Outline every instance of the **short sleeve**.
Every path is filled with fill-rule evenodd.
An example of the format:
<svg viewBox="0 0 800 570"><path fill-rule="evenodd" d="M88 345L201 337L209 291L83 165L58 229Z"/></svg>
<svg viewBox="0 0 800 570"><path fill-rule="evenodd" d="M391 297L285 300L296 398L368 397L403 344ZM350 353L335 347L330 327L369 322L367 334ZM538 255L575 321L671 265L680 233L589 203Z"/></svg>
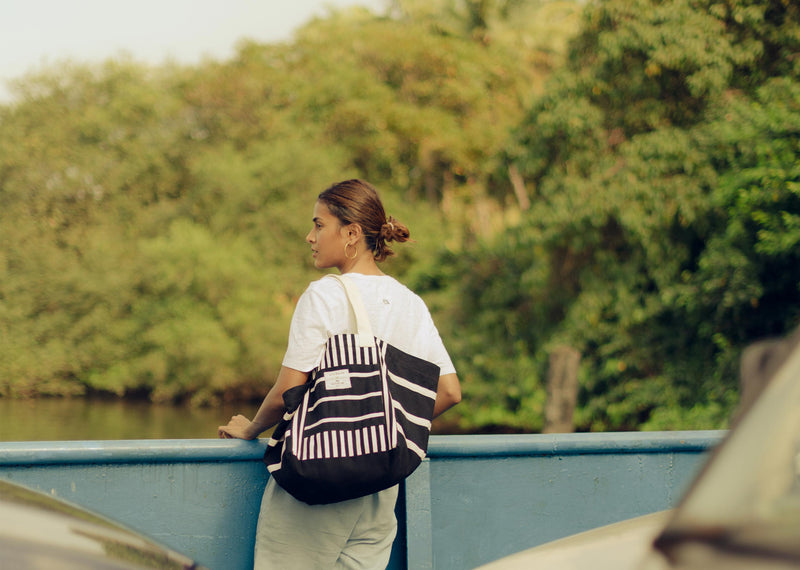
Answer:
<svg viewBox="0 0 800 570"><path fill-rule="evenodd" d="M430 352L429 360L437 364L440 368L440 375L456 373L456 370L447 350L444 345L439 333L431 319L428 336L429 340Z"/></svg>
<svg viewBox="0 0 800 570"><path fill-rule="evenodd" d="M342 305L343 292L337 295L335 289L330 291L319 280L309 285L298 301L291 322L287 350L282 365L303 372L309 372L317 365L327 340L334 330L340 329L343 319L346 325L348 314L346 305Z"/></svg>

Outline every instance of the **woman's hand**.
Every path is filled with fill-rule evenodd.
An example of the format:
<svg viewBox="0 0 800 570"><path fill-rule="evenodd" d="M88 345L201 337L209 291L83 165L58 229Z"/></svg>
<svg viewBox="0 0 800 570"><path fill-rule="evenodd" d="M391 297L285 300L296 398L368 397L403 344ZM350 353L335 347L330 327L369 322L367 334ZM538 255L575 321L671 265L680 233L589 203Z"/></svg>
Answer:
<svg viewBox="0 0 800 570"><path fill-rule="evenodd" d="M245 416L240 414L232 417L226 426L219 426L218 431L218 436L223 439L228 439L235 438L247 440L253 440L258 436L258 432L252 422Z"/></svg>
<svg viewBox="0 0 800 570"><path fill-rule="evenodd" d="M252 421L242 415L234 415L227 425L218 427L218 437L225 439L236 438L248 440L256 439L258 435L278 423L285 411L283 399L283 393L290 388L303 384L307 379L308 373L299 371L282 366L277 379L265 398Z"/></svg>

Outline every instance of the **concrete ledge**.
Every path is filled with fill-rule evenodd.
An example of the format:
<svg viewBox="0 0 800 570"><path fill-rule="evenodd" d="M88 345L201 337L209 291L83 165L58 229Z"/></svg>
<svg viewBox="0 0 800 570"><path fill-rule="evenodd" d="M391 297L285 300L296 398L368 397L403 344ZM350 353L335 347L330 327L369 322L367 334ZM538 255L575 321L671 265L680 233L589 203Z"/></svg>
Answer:
<svg viewBox="0 0 800 570"><path fill-rule="evenodd" d="M681 431L675 432L633 432L589 434L431 436L428 452L429 458L571 455L670 452L688 453L707 451L724 435L724 431ZM198 439L194 440L136 440L102 441L26 442L0 442L0 465L96 464L141 462L152 463L203 462L208 461L246 461L261 460L266 448L266 439L251 442L238 440Z"/></svg>
<svg viewBox="0 0 800 570"><path fill-rule="evenodd" d="M447 436L431 437L428 453L428 458L459 457L477 457L571 455L679 452L683 453L702 452L715 445L726 431L676 431L674 432L632 432L557 434Z"/></svg>
<svg viewBox="0 0 800 570"><path fill-rule="evenodd" d="M522 435L432 436L427 461L404 483L397 509L399 527L390 565L391 569L468 569L517 551L576 532L674 506L711 448L723 437L724 431ZM252 551L260 502L267 475L261 460L267 441L213 440L151 440L60 442L0 442L0 477L70 500L119 521L189 555L211 569L230 570L252 567Z"/></svg>
<svg viewBox="0 0 800 570"><path fill-rule="evenodd" d="M214 439L210 440L201 440L132 440L108 441L20 442L0 443L0 465L56 465L134 463L165 463L229 461L250 461L261 460L266 448L266 440L251 441Z"/></svg>

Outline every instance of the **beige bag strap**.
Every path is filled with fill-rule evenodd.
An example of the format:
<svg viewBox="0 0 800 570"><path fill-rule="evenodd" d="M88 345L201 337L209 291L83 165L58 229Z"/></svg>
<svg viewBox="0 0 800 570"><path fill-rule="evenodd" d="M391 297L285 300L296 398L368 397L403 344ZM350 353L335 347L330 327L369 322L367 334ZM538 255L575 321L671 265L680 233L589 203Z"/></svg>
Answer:
<svg viewBox="0 0 800 570"><path fill-rule="evenodd" d="M369 319L359 291L356 285L345 275L339 275L331 274L330 277L333 277L341 283L345 290L346 295L355 316L358 342L359 346L364 347L374 346L374 337Z"/></svg>

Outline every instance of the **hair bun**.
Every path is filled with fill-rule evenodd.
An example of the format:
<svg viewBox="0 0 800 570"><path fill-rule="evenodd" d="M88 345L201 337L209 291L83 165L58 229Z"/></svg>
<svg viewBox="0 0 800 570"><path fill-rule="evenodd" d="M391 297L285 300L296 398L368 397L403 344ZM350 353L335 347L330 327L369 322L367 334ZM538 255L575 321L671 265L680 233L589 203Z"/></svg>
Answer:
<svg viewBox="0 0 800 570"><path fill-rule="evenodd" d="M393 217L389 216L386 222L381 226L381 237L387 241L396 241L403 242L408 240L409 236L409 232L408 228Z"/></svg>

